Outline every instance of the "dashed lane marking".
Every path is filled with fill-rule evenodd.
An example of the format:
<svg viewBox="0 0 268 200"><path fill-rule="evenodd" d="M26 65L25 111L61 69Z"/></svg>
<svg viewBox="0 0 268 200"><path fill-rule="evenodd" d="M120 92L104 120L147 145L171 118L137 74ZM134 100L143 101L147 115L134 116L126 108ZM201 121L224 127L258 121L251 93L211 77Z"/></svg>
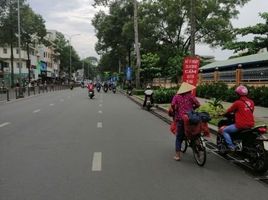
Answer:
<svg viewBox="0 0 268 200"><path fill-rule="evenodd" d="M100 110L97 112L100 114L104 113Z"/></svg>
<svg viewBox="0 0 268 200"><path fill-rule="evenodd" d="M37 113L41 111L40 109L36 109L38 110L34 110L33 113Z"/></svg>
<svg viewBox="0 0 268 200"><path fill-rule="evenodd" d="M10 122L7 122L0 124L0 128L4 127L11 124Z"/></svg>
<svg viewBox="0 0 268 200"><path fill-rule="evenodd" d="M54 106L56 104L50 104L50 106Z"/></svg>
<svg viewBox="0 0 268 200"><path fill-rule="evenodd" d="M98 122L97 124L97 128L102 128L102 122Z"/></svg>
<svg viewBox="0 0 268 200"><path fill-rule="evenodd" d="M94 152L92 163L92 171L101 171L102 169L102 152Z"/></svg>
<svg viewBox="0 0 268 200"><path fill-rule="evenodd" d="M99 107L102 107L102 104L99 104Z"/></svg>

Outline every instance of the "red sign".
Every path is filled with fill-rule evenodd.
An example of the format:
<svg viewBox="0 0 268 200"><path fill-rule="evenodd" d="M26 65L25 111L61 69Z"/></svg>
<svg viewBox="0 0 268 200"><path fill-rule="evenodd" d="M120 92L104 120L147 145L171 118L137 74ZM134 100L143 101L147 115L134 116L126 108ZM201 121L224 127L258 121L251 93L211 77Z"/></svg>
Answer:
<svg viewBox="0 0 268 200"><path fill-rule="evenodd" d="M196 86L198 82L198 74L199 70L200 60L198 57L192 57L188 56L190 57L185 57L183 63L183 75L182 80L183 78L183 82L186 82L192 85Z"/></svg>

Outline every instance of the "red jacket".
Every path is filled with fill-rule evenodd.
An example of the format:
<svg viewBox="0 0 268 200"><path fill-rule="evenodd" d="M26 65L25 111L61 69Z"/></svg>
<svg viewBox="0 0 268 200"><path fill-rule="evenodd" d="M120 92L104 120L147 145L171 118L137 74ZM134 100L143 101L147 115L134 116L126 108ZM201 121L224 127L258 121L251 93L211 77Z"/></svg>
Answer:
<svg viewBox="0 0 268 200"><path fill-rule="evenodd" d="M94 84L89 84L87 85L88 91L90 91L94 90Z"/></svg>
<svg viewBox="0 0 268 200"><path fill-rule="evenodd" d="M238 100L236 100L233 104L227 111L227 113L234 112L235 114L235 124L238 129L252 128L254 125L254 117L253 113L254 109L254 102L250 99L245 96L241 96Z"/></svg>

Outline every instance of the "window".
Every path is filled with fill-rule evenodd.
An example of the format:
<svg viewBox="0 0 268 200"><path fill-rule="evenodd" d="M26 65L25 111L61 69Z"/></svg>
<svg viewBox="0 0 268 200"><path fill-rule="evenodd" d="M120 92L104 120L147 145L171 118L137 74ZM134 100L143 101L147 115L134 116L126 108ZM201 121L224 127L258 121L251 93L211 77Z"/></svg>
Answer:
<svg viewBox="0 0 268 200"><path fill-rule="evenodd" d="M19 49L16 49L16 54L19 54Z"/></svg>
<svg viewBox="0 0 268 200"><path fill-rule="evenodd" d="M19 68L20 64L21 63L17 62L17 68Z"/></svg>
<svg viewBox="0 0 268 200"><path fill-rule="evenodd" d="M4 55L5 54L7 54L7 49L5 47L3 50Z"/></svg>

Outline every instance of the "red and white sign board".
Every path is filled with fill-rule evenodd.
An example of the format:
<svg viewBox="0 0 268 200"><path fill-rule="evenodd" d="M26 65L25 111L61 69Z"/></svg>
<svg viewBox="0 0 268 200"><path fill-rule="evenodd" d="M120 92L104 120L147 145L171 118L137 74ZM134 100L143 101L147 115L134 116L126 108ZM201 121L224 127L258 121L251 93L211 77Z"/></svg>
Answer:
<svg viewBox="0 0 268 200"><path fill-rule="evenodd" d="M189 57L185 57L183 63L183 76L182 78L183 82L186 82L192 85L196 86L198 82L198 75L199 71L200 59L197 57L193 57L187 56Z"/></svg>

